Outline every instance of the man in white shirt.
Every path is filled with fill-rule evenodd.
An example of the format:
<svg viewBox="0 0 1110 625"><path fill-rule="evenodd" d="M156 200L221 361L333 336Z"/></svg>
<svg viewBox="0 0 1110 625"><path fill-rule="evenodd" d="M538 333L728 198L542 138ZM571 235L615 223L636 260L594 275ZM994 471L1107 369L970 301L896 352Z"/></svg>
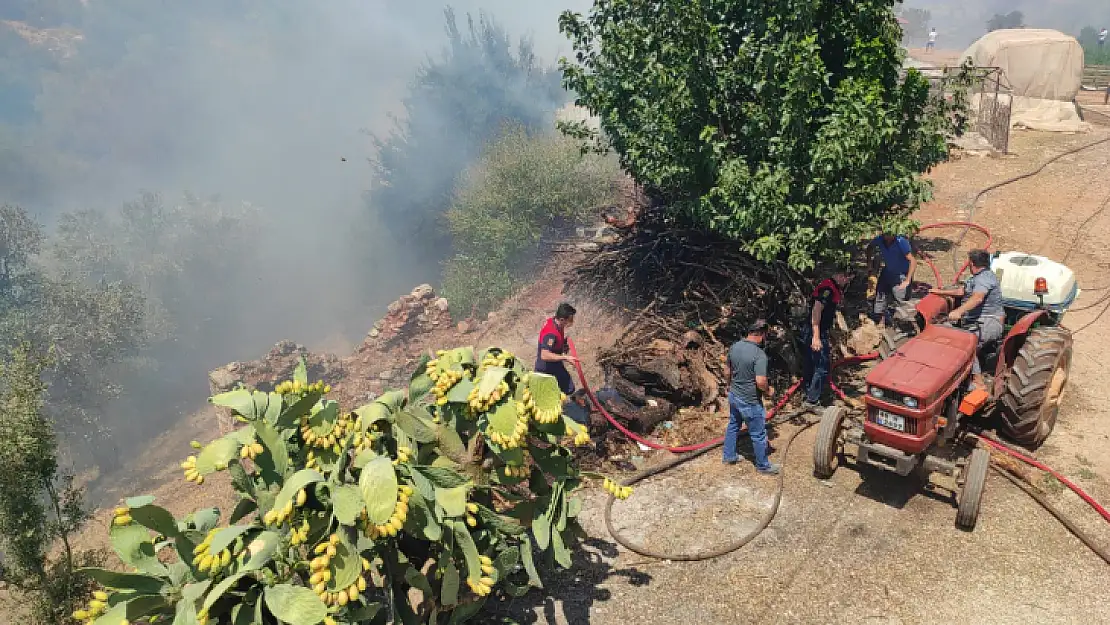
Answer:
<svg viewBox="0 0 1110 625"><path fill-rule="evenodd" d="M1106 42L1108 36L1108 32L1105 27L1100 30L1098 37L1098 44L1100 48L1104 46Z"/></svg>
<svg viewBox="0 0 1110 625"><path fill-rule="evenodd" d="M932 28L928 36L928 41L926 46L926 50L929 51L933 50L935 47L937 36L936 28Z"/></svg>

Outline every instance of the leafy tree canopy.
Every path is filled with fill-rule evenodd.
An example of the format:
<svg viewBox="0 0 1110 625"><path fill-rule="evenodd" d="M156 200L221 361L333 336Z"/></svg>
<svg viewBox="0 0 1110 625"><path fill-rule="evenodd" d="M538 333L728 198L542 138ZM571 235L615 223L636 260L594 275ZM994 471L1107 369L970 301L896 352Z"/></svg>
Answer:
<svg viewBox="0 0 1110 625"><path fill-rule="evenodd" d="M580 95L578 102L600 117L602 128L627 171L639 182L663 197L673 218L733 237L760 260L786 259L793 268L808 269L821 260L845 261L848 247L885 223L894 228L910 228L909 214L932 193L930 184L919 175L946 157L944 100L931 98L929 81L915 70L902 74L901 32L894 17L894 0L724 1L720 0L598 0L587 16L566 11L559 23L572 42L576 59L562 61L566 86Z"/></svg>

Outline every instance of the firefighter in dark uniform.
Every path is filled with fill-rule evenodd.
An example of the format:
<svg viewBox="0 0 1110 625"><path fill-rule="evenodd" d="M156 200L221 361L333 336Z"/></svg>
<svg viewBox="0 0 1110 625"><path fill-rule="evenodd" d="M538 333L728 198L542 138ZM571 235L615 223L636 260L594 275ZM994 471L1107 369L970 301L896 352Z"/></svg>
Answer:
<svg viewBox="0 0 1110 625"><path fill-rule="evenodd" d="M568 396L574 393L575 386L571 375L564 363L575 363L576 359L568 354L569 348L567 341L566 332L573 324L576 311L574 307L567 303L561 303L558 307L554 317L547 319L540 333L537 349L537 354L534 371L551 375L558 380L561 391Z"/></svg>
<svg viewBox="0 0 1110 625"><path fill-rule="evenodd" d="M803 365L801 388L805 393L805 405L811 409L819 406L821 397L829 375L831 347L829 333L836 316L836 311L843 298L843 291L850 281L850 276L843 272L837 272L830 278L822 280L811 294L809 312L798 334Z"/></svg>

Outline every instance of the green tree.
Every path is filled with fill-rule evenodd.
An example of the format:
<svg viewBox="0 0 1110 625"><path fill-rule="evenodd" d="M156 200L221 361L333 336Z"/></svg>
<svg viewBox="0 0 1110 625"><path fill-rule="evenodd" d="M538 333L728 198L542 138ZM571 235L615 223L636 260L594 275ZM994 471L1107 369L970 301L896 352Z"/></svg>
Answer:
<svg viewBox="0 0 1110 625"><path fill-rule="evenodd" d="M5 206L0 211L0 243L4 268L4 287L0 289L0 348L10 350L26 340L37 353L53 352L50 366L43 374L48 387L46 412L53 421L53 426L65 441L67 450L86 461L96 460L105 468L114 467L120 455L108 436L109 428L103 417L120 392L118 381L126 373L145 342L143 295L127 282L106 279L90 281L66 266L47 268L33 262L43 243L43 229L19 207Z"/></svg>
<svg viewBox="0 0 1110 625"><path fill-rule="evenodd" d="M537 268L536 254L544 234L578 222L590 209L612 200L619 171L614 160L581 153L575 141L548 133L531 134L521 125L507 127L503 135L489 144L481 159L462 175L454 202L447 215L456 253L445 265L444 278L445 294L458 315L466 316L472 312L487 313L508 296L515 285Z"/></svg>
<svg viewBox="0 0 1110 625"><path fill-rule="evenodd" d="M69 624L75 603L86 595L89 582L75 573L77 566L95 563L95 554L75 553L69 538L89 517L82 504L82 492L72 486L72 476L59 474L56 439L52 425L43 410L47 385L43 377L50 363L26 341L18 344L0 359L0 436L6 443L0 447L0 543L5 557L0 575L28 600L24 605L35 623ZM58 557L49 557L49 550L58 542L63 548Z"/></svg>
<svg viewBox="0 0 1110 625"><path fill-rule="evenodd" d="M578 102L600 117L602 127L627 172L665 200L672 218L732 237L760 260L785 259L795 269L809 269L819 260L846 261L851 246L886 221L901 229L910 227L909 216L931 193L931 185L919 175L947 156L942 98L931 98L929 81L913 69L902 75L901 34L893 13L894 0L811 0L804 2L670 0L663 2L598 0L587 17L566 11L559 23L572 42L576 59L562 61L566 86L580 95Z"/></svg>
<svg viewBox="0 0 1110 625"><path fill-rule="evenodd" d="M375 138L377 179L368 196L371 208L382 216L382 221L398 235L420 241L420 252L432 250L441 257L450 249L450 239L444 221L457 176L478 157L484 144L495 137L505 123L516 122L532 131L551 124L554 111L566 101L557 72L540 67L529 39L520 39L515 46L509 35L493 18L481 13L476 21L468 15L465 29L460 29L452 9L444 10L449 47L441 58L427 61L419 70L407 97L403 99L404 115L389 136Z"/></svg>

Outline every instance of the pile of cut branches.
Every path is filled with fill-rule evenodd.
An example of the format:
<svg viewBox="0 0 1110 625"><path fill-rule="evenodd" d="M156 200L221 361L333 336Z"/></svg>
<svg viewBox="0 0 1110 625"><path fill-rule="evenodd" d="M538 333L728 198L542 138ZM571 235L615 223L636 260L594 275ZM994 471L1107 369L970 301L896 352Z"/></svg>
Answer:
<svg viewBox="0 0 1110 625"><path fill-rule="evenodd" d="M637 222L622 230L619 237L576 267L567 287L577 293L632 311L634 316L613 346L598 355L607 373L638 369L660 351L661 342L671 345L680 353L696 350L705 366L723 383L724 373L723 361L729 345L744 335L746 326L759 317L787 331L769 339L768 351L774 370L781 376L797 369L795 351L790 343L795 317L804 310L810 281L780 262L764 263L741 251L736 243L703 231L677 228L667 223L657 209L641 213ZM702 405L720 398L701 392Z"/></svg>

